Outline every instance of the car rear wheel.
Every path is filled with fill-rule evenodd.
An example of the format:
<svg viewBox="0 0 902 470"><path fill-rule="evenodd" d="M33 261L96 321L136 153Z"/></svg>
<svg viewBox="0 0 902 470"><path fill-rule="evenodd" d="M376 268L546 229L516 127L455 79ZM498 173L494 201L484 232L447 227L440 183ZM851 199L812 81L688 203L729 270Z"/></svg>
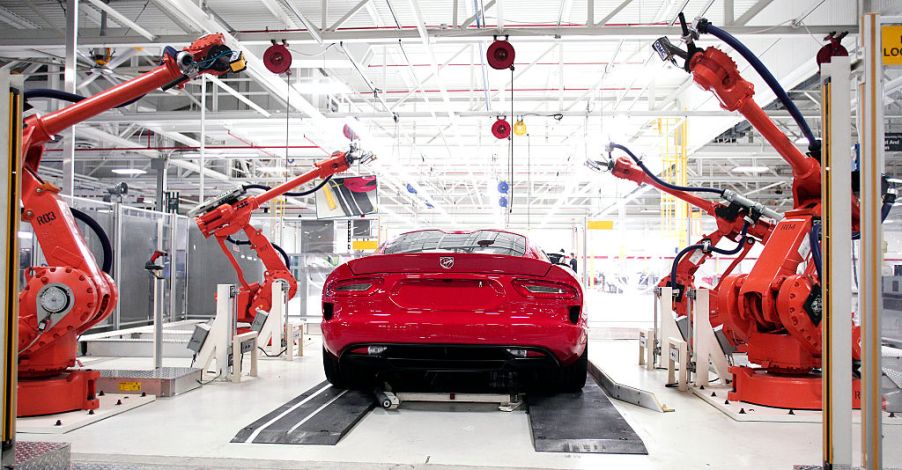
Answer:
<svg viewBox="0 0 902 470"><path fill-rule="evenodd" d="M561 367L559 373L559 379L558 383L560 391L567 392L576 392L582 390L586 382L588 365L588 345L581 356L572 364Z"/></svg>
<svg viewBox="0 0 902 470"><path fill-rule="evenodd" d="M322 355L323 357L323 366L327 381L337 388L350 388L348 382L344 377L339 366L338 358L334 356L323 347Z"/></svg>

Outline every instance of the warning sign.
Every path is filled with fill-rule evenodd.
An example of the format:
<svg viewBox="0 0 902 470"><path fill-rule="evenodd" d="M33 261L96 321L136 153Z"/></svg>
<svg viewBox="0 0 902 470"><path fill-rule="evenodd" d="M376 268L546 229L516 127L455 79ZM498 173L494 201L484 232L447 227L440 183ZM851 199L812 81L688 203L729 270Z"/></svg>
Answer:
<svg viewBox="0 0 902 470"><path fill-rule="evenodd" d="M882 60L884 65L893 66L902 66L902 25L884 25L882 28Z"/></svg>
<svg viewBox="0 0 902 470"><path fill-rule="evenodd" d="M136 381L129 381L127 382L119 382L118 387L120 391L125 392L136 392L141 391L141 383Z"/></svg>

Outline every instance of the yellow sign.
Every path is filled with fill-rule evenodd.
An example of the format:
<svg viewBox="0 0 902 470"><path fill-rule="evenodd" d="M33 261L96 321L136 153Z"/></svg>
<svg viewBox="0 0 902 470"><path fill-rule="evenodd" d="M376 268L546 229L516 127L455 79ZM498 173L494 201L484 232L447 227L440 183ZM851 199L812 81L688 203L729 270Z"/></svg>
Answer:
<svg viewBox="0 0 902 470"><path fill-rule="evenodd" d="M587 223L587 230L612 230L614 226L614 220L589 220Z"/></svg>
<svg viewBox="0 0 902 470"><path fill-rule="evenodd" d="M356 251L375 250L378 248L378 240L372 239L374 240L356 240L352 241L352 249Z"/></svg>
<svg viewBox="0 0 902 470"><path fill-rule="evenodd" d="M118 387L120 391L125 392L137 392L141 391L141 383L136 381L130 381L128 382L119 382Z"/></svg>
<svg viewBox="0 0 902 470"><path fill-rule="evenodd" d="M884 65L898 66L902 66L902 25L884 25L882 28L882 60Z"/></svg>

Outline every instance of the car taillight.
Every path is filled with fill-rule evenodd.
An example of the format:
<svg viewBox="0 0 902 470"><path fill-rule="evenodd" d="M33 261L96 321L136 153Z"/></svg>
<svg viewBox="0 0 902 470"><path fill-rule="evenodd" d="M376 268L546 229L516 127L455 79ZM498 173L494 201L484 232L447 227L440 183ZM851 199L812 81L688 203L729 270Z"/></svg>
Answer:
<svg viewBox="0 0 902 470"><path fill-rule="evenodd" d="M543 298L566 299L574 299L578 297L578 291L570 286L558 283L544 281L528 280L521 279L514 281L514 284L521 294L528 298Z"/></svg>
<svg viewBox="0 0 902 470"><path fill-rule="evenodd" d="M333 283L330 290L337 295L367 295L373 292L381 283L381 278L355 278L338 281Z"/></svg>

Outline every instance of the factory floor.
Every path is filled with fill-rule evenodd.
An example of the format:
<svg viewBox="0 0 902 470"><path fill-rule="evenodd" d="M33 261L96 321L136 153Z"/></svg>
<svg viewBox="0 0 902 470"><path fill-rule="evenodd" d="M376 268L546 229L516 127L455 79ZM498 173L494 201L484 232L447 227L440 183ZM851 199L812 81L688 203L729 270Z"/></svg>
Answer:
<svg viewBox="0 0 902 470"><path fill-rule="evenodd" d="M19 434L17 439L71 442L74 462L126 464L125 468L178 469L184 468L439 469L451 468L678 469L792 469L793 465L818 464L821 458L821 425L812 423L739 423L693 395L664 387L662 382L644 373L635 365L638 356L636 340L594 339L590 345L590 359L617 379L652 391L675 412L660 413L614 400L614 404L647 445L648 455L612 455L535 452L526 411L501 412L489 405L468 406L432 404L388 411L378 408L366 415L336 446L311 446L229 443L237 431L324 380L318 337L306 346L307 355L292 362L261 358L258 377L239 384L212 383L174 398L165 398L65 434ZM601 313L593 316L594 338L619 336L620 327L648 319ZM885 426L885 466L902 468L902 446L891 444L902 442L902 425ZM150 358L111 358L91 361L91 368L151 368ZM165 366L188 366L189 359L167 358ZM858 460L859 429L856 424L852 438ZM630 299L634 312L640 299ZM641 310L645 310L646 300L641 298Z"/></svg>

